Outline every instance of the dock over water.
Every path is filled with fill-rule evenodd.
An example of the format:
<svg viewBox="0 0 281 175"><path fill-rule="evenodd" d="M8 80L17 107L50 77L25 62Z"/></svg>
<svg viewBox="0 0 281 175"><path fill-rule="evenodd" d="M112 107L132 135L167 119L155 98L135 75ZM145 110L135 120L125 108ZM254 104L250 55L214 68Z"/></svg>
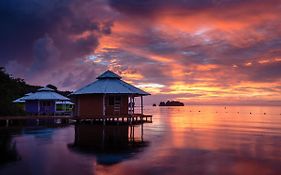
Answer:
<svg viewBox="0 0 281 175"><path fill-rule="evenodd" d="M152 123L152 115L134 114L133 115L105 116L78 116L80 117L72 116L44 116L46 115L40 116L39 115L33 116L6 116L0 117L0 126L20 125L24 125L27 122L33 122L36 124L54 123L69 124L81 123L104 124L104 125L109 124L114 124L137 125L147 123Z"/></svg>

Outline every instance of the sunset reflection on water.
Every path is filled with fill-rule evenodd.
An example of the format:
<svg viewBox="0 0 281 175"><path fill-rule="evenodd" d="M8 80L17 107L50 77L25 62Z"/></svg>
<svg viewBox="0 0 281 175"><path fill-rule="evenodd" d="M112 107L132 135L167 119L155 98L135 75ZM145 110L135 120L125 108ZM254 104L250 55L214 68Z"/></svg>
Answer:
<svg viewBox="0 0 281 175"><path fill-rule="evenodd" d="M218 106L191 106L189 107L162 107L152 108L148 111L153 113L153 124L145 126L145 139L151 140L151 146L142 154L138 156L138 158L127 163L123 163L115 166L109 174L129 174L128 172L135 174L279 174L281 171L280 165L281 161L281 153L280 149L281 143L281 119L279 107L256 107L234 106L230 107Z"/></svg>
<svg viewBox="0 0 281 175"><path fill-rule="evenodd" d="M96 136L101 130L91 127L75 126L53 129L49 128L29 129L25 128L19 132L10 132L12 138L11 143L16 143L16 153L20 156L19 160L0 165L0 174L67 174L111 174L115 175L150 174L261 174L281 174L281 111L280 107L212 106L187 106L185 107L147 107L145 113L153 115L153 123L144 125L144 144L139 144L141 132L139 127L135 127L135 134L136 144L128 143L126 146L126 138L128 134L123 128L121 133L115 127L105 130L108 134L104 137ZM111 137L115 137L120 133L125 147L112 150L98 149L96 142L102 138L107 138L112 149L112 142ZM79 143L88 146L85 150ZM112 136L110 130L114 131ZM116 138L114 144L118 143ZM3 128L0 133L4 132Z"/></svg>

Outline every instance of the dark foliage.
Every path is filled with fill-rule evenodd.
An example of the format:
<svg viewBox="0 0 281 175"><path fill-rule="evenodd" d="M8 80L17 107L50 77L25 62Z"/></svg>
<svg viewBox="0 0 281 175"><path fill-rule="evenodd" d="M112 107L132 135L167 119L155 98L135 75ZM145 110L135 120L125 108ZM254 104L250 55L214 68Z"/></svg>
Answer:
<svg viewBox="0 0 281 175"><path fill-rule="evenodd" d="M55 86L51 84L48 84L47 87L55 90L56 92L58 88Z"/></svg>
<svg viewBox="0 0 281 175"><path fill-rule="evenodd" d="M6 73L5 68L1 67L0 68L0 116L15 115L24 115L24 111L16 106L12 101L23 96L27 93L32 92L34 92L39 88L41 87L37 86L32 86L25 83L23 79L17 78L15 78L10 75Z"/></svg>
<svg viewBox="0 0 281 175"><path fill-rule="evenodd" d="M177 101L167 101L166 103L164 102L160 102L159 106L184 106L184 103Z"/></svg>
<svg viewBox="0 0 281 175"><path fill-rule="evenodd" d="M59 91L57 87L51 84L48 84L47 87L48 87L55 90L56 92L64 96L67 96L73 92L69 91Z"/></svg>

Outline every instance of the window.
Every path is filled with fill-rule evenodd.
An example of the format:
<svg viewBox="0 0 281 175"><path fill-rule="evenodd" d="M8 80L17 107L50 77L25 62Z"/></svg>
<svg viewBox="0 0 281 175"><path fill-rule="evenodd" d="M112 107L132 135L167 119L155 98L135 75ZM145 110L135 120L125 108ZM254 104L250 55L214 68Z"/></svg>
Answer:
<svg viewBox="0 0 281 175"><path fill-rule="evenodd" d="M121 96L117 96L115 97L115 101L116 101L120 102L121 100Z"/></svg>
<svg viewBox="0 0 281 175"><path fill-rule="evenodd" d="M109 96L109 100L108 104L111 106L115 105L116 104L120 104L121 100L121 96Z"/></svg>

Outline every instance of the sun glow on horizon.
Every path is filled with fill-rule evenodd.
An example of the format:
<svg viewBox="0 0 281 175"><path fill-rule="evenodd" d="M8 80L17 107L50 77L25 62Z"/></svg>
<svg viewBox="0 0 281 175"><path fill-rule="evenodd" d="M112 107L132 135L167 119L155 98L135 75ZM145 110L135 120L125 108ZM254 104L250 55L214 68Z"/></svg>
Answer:
<svg viewBox="0 0 281 175"><path fill-rule="evenodd" d="M253 2L245 1L156 1L121 1L117 3L111 1L88 1L77 3L62 3L62 6L40 2L41 11L27 3L19 3L24 8L14 9L12 4L0 4L6 6L7 14L11 19L4 20L4 24L0 33L5 37L1 41L1 62L8 72L16 77L20 77L32 84L43 85L47 82L56 85L59 89L74 90L88 83L105 70L112 70L121 76L123 80L145 90L160 99L178 99L185 102L204 103L220 103L232 101L243 103L247 102L252 103L277 104L281 105L281 50L280 46L281 32L281 12L278 0L258 1ZM28 8L33 15L24 15ZM7 30L11 28L24 30Z"/></svg>

